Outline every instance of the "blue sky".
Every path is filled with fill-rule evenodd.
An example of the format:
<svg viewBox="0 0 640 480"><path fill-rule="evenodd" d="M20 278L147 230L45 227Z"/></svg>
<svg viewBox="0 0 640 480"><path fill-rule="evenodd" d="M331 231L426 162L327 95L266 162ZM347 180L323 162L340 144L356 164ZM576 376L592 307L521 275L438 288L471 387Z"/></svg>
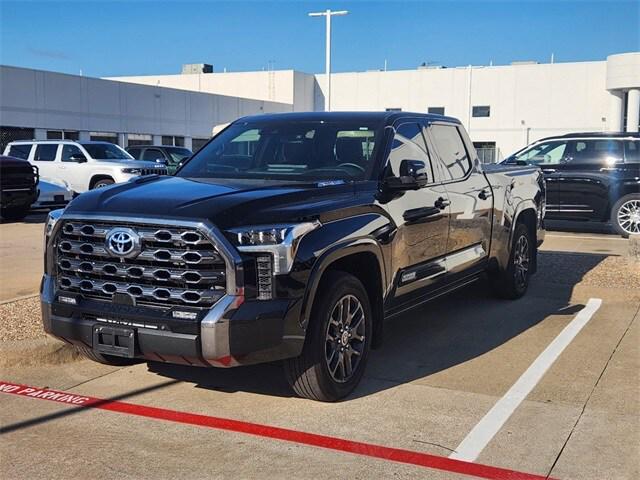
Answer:
<svg viewBox="0 0 640 480"><path fill-rule="evenodd" d="M272 61L276 69L295 69L307 72L324 71L324 19L307 17L307 12L329 8L350 10L349 16L334 18L333 71L359 71L382 68L386 58L389 69L411 69L426 61L448 66L502 64L517 60L548 61L553 52L557 61L603 60L608 54L640 50L640 1L378 1L277 1L215 1L197 2L123 1L19 2L0 0L0 64L11 65L95 76L178 73L182 63L212 62L217 72L226 67L230 71L262 70Z"/></svg>

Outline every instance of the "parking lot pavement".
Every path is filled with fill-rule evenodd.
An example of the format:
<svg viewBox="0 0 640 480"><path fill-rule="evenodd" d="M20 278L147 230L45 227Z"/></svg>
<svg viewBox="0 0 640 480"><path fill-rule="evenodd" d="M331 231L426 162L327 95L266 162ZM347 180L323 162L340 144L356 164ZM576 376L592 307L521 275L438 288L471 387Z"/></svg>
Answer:
<svg viewBox="0 0 640 480"><path fill-rule="evenodd" d="M0 393L0 421L4 429L0 455L15 477L152 478L243 478L259 476L312 478L349 477L358 478L462 478L461 474L440 469L465 438L584 309L591 299L602 299L602 303L478 454L476 463L545 476L579 479L634 479L640 477L638 461L640 403L637 394L640 383L638 310L640 306L640 272L637 265L601 252L567 253L564 244L550 236L540 257L540 268L526 297L514 302L492 299L485 285L479 284L432 302L386 325L385 345L372 354L363 383L350 398L340 403L324 404L293 397L277 364L225 370L191 368L160 364L143 364L121 369L81 361L70 364L6 368L0 380L170 410L177 421L183 413L217 417L216 429L130 414L139 407L123 407L127 411L79 408L43 400ZM346 440L434 455L428 468L326 448L221 429L222 418L328 436L337 445ZM604 240L606 249L616 249L612 242Z"/></svg>
<svg viewBox="0 0 640 480"><path fill-rule="evenodd" d="M640 442L640 369L638 311L640 304L640 265L624 257L627 241L608 234L550 232L540 253L539 270L526 297L514 302L494 300L482 283L433 302L385 325L385 345L372 354L363 383L348 400L331 405L294 398L276 364L225 370L191 368L159 364L115 368L84 361L55 365L5 367L0 380L174 411L229 419L329 436L337 446L342 439L435 456L417 460L441 466L546 349L594 297L603 300L599 308L479 452L476 463L557 478L640 478L637 446ZM0 393L0 422L4 429L0 450L4 465L10 465L16 477L154 478L189 477L248 478L253 476L323 478L348 475L354 478L458 478L461 474L304 444L111 411L78 408L34 398L23 398ZM2 299L37 291L41 270L42 215L21 223L0 225L0 267L2 271ZM20 308L38 309L23 300Z"/></svg>
<svg viewBox="0 0 640 480"><path fill-rule="evenodd" d="M42 237L46 213L33 213L20 222L6 223L0 224L0 279L0 303L14 298L37 294L43 266L42 254L43 242Z"/></svg>

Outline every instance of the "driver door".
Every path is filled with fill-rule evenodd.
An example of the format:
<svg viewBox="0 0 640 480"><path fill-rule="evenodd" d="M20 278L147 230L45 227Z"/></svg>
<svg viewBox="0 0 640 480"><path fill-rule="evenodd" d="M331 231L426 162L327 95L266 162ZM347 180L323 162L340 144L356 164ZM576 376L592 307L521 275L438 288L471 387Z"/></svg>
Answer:
<svg viewBox="0 0 640 480"><path fill-rule="evenodd" d="M58 168L59 173L58 178L65 182L74 192L81 192L87 189L88 182L86 177L87 169L87 156L78 146L71 144L63 144Z"/></svg>

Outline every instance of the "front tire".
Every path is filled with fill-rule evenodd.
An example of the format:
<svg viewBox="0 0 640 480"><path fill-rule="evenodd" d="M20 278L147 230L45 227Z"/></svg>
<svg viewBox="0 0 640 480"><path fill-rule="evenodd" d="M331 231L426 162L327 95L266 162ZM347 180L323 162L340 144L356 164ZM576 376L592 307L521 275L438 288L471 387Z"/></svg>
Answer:
<svg viewBox="0 0 640 480"><path fill-rule="evenodd" d="M285 373L290 384L297 395L310 399L328 402L336 401L350 394L357 386L363 375L370 348L373 329L373 321L369 298L363 285L357 277L344 272L330 271L323 278L321 290L315 300L302 354L298 358L285 360Z"/></svg>
<svg viewBox="0 0 640 480"><path fill-rule="evenodd" d="M28 215L30 208L30 204L22 207L15 207L5 208L1 209L0 214L3 220L12 221L16 221L24 219Z"/></svg>
<svg viewBox="0 0 640 480"><path fill-rule="evenodd" d="M93 184L92 189L94 189L101 188L112 185L115 183L113 179L107 178L102 179L98 180Z"/></svg>
<svg viewBox="0 0 640 480"><path fill-rule="evenodd" d="M530 232L525 224L521 223L516 225L512 241L508 265L505 270L494 273L491 277L492 285L493 289L497 296L507 299L517 299L521 297L526 293L529 283L534 250L535 246Z"/></svg>
<svg viewBox="0 0 640 480"><path fill-rule="evenodd" d="M627 194L619 199L614 205L611 212L611 223L617 233L626 238L633 234L640 234L640 194Z"/></svg>

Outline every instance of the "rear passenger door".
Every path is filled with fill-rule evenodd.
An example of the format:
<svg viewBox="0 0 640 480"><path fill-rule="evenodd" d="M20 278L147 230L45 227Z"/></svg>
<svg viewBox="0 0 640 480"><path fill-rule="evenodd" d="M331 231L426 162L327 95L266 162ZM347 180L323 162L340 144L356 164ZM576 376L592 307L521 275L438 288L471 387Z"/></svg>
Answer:
<svg viewBox="0 0 640 480"><path fill-rule="evenodd" d="M444 180L443 184L450 202L450 225L446 252L447 258L447 270L449 274L467 273L474 268L482 268L488 256L491 233L492 212L493 206L492 192L488 182L480 168L475 150L462 127L451 123L431 123L427 128L429 139L433 144L439 160L439 164Z"/></svg>
<svg viewBox="0 0 640 480"><path fill-rule="evenodd" d="M397 231L393 245L393 269L397 275L395 296L392 307L400 306L424 294L444 277L446 270L444 259L446 249L449 225L449 210L446 192L441 183L437 169L434 169L423 136L422 127L418 121L404 120L394 125L395 133L385 169L385 175L399 177L401 163L405 160L419 161L425 164L429 181L428 185L418 189L405 191L383 203L397 226Z"/></svg>
<svg viewBox="0 0 640 480"><path fill-rule="evenodd" d="M560 218L571 220L595 220L599 221L608 219L612 195L616 195L611 189L617 182L623 167L623 141L618 139L594 138L571 140L568 144L568 153L563 163L557 167L557 193L559 201Z"/></svg>
<svg viewBox="0 0 640 480"><path fill-rule="evenodd" d="M48 178L61 178L58 170L57 155L59 144L53 143L42 143L40 144L35 144L35 148L32 152L32 156L31 163L38 167L40 176L45 180Z"/></svg>

